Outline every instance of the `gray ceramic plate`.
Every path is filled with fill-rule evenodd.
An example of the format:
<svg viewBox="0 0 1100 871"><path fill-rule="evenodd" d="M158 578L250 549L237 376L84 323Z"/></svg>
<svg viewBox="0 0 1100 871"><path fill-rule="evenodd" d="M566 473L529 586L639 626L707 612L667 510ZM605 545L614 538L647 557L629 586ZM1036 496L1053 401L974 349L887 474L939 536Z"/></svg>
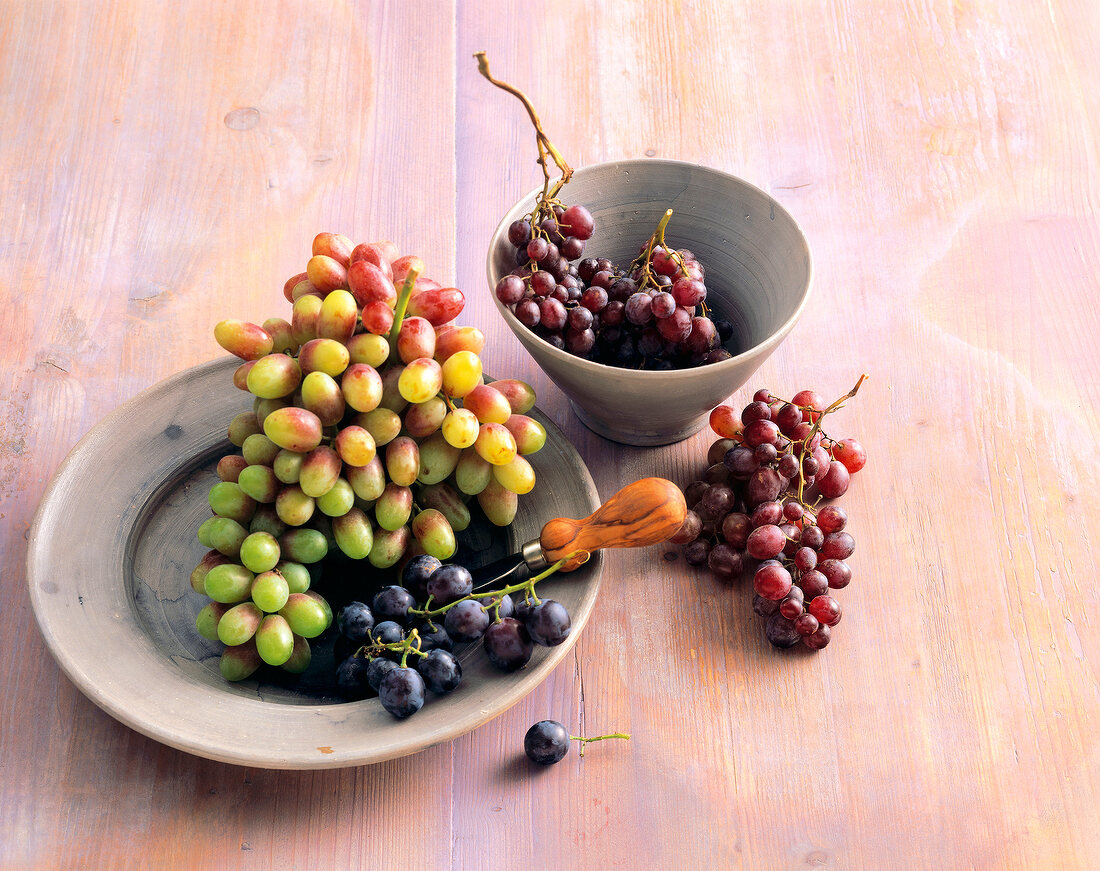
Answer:
<svg viewBox="0 0 1100 871"><path fill-rule="evenodd" d="M154 386L113 412L84 437L61 466L45 493L32 527L27 566L31 603L47 644L67 676L93 701L124 724L167 745L211 759L266 768L315 769L366 764L405 755L464 734L506 710L537 686L567 654L593 609L604 561L599 553L577 572L548 578L538 588L570 609L574 631L561 647L537 648L529 667L507 676L492 668L478 644L462 651L463 683L453 694L430 698L422 710L406 721L394 721L376 699L344 703L323 689L329 679L316 680L315 668L332 667L321 646L309 673L297 682L266 679L229 684L218 673L220 645L199 636L193 619L207 600L190 589L189 573L205 551L195 538L195 529L209 513L206 498L218 459L232 449L225 428L235 414L251 407L247 396L231 386L234 359L222 359L190 369ZM548 429L547 446L530 458L539 478L535 491L522 498L515 524L504 531L484 524L463 535L471 569L517 550L554 517L584 518L599 506L598 494L583 461L560 431L536 409L530 413Z"/></svg>

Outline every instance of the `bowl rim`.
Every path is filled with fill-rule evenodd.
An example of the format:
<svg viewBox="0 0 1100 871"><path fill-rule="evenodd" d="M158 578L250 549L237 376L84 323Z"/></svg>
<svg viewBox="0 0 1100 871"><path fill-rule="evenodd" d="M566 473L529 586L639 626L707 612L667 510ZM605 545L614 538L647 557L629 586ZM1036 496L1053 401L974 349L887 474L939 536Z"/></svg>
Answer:
<svg viewBox="0 0 1100 871"><path fill-rule="evenodd" d="M582 358L555 347L524 326L497 297L493 279L494 241L503 238L507 226L527 212L518 212L521 203L537 195L544 185L538 184L511 206L503 216L492 234L486 255L486 276L491 300L510 328L525 345L528 337L553 360L576 367L596 377L610 370L627 378L675 383L686 381L697 375L701 369L714 374L734 369L762 353L770 353L794 327L806 306L813 286L814 264L809 242L800 224L782 204L763 189L732 173L689 161L661 158L631 158L584 165L573 170L573 179L599 169L659 165L703 171L723 178L757 193L766 198L774 209L788 220L795 229L807 262L806 279L799 299L791 315L764 339L729 359L703 367L695 366L684 369L664 370L647 370L616 367Z"/></svg>

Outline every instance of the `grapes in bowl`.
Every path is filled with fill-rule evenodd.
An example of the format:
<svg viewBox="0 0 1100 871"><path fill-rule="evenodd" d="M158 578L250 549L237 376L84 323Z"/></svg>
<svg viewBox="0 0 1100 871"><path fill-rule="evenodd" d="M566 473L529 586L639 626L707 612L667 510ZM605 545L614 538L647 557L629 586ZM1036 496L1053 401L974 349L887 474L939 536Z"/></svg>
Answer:
<svg viewBox="0 0 1100 871"><path fill-rule="evenodd" d="M702 428L711 409L744 384L793 328L808 298L813 273L808 243L793 217L768 194L739 178L714 169L679 161L644 159L603 163L577 169L556 194L557 229L538 212L541 186L516 203L502 219L488 246L487 267L489 289L505 322L540 367L567 396L576 414L589 429L613 441L638 445L663 445L687 438ZM560 257L539 262L542 244L529 253L518 225L536 215L530 238L554 242Z"/></svg>

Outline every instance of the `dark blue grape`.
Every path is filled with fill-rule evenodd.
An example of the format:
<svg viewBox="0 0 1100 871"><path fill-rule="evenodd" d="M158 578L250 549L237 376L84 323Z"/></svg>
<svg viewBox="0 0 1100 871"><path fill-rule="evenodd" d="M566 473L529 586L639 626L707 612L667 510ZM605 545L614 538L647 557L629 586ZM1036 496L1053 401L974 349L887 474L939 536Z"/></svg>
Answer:
<svg viewBox="0 0 1100 871"><path fill-rule="evenodd" d="M422 708L425 700L425 683L420 674L413 668L397 666L389 671L383 678L379 686L379 697L384 709L398 719L407 718Z"/></svg>
<svg viewBox="0 0 1100 871"><path fill-rule="evenodd" d="M506 595L502 597L495 596L491 598L483 600L483 604L490 615L491 619L504 618L514 616L515 608L514 600L509 596ZM499 600L499 615L497 606Z"/></svg>
<svg viewBox="0 0 1100 871"><path fill-rule="evenodd" d="M351 642L356 642L361 646L369 641L371 631L375 624L373 613L367 605L358 601L353 601L341 608L337 616L337 624L340 634Z"/></svg>
<svg viewBox="0 0 1100 871"><path fill-rule="evenodd" d="M430 622L423 622L416 627L421 641L420 649L425 652L435 649L449 651L453 650L454 642L441 624Z"/></svg>
<svg viewBox="0 0 1100 871"><path fill-rule="evenodd" d="M449 564L440 566L432 573L427 582L427 593L433 597L433 605L444 606L456 601L472 593L473 581L471 573L461 565Z"/></svg>
<svg viewBox="0 0 1100 871"><path fill-rule="evenodd" d="M533 652L533 644L530 636L523 623L514 618L504 618L488 627L484 634L483 645L489 660L497 668L507 672L515 671L525 666L529 661Z"/></svg>
<svg viewBox="0 0 1100 871"><path fill-rule="evenodd" d="M444 626L447 632L454 641L461 643L474 641L481 637L491 622L489 615L477 600L467 599L456 604L447 611L444 618Z"/></svg>
<svg viewBox="0 0 1100 871"><path fill-rule="evenodd" d="M393 621L387 620L376 624L371 633L371 640L376 643L383 644L394 644L403 640L404 636L404 628L399 624Z"/></svg>
<svg viewBox="0 0 1100 871"><path fill-rule="evenodd" d="M550 765L558 762L565 757L569 748L570 736L564 726L559 722L551 720L545 720L537 723L528 730L524 739L524 750L529 759L541 765Z"/></svg>
<svg viewBox="0 0 1100 871"><path fill-rule="evenodd" d="M524 622L527 629L533 641L544 646L555 646L560 644L569 636L571 629L571 618L565 607L555 600L545 599L531 609Z"/></svg>
<svg viewBox="0 0 1100 871"><path fill-rule="evenodd" d="M460 663L451 653L440 649L432 649L427 656L421 658L415 667L424 680L428 689L437 694L445 694L457 688L461 680L462 670Z"/></svg>
<svg viewBox="0 0 1100 871"><path fill-rule="evenodd" d="M442 565L441 561L429 554L422 554L411 558L402 571L401 578L401 585L410 591L419 603L427 598L427 582L430 575Z"/></svg>
<svg viewBox="0 0 1100 871"><path fill-rule="evenodd" d="M368 678L369 662L365 657L349 656L341 662L336 671L336 681L338 690L343 697L351 702L367 698L374 695L374 688L370 686Z"/></svg>
<svg viewBox="0 0 1100 871"><path fill-rule="evenodd" d="M367 680L370 687L377 691L384 676L397 667L397 663L390 659L382 657L377 657L369 660L366 675Z"/></svg>
<svg viewBox="0 0 1100 871"><path fill-rule="evenodd" d="M383 621L393 621L406 626L409 619L408 610L416 606L415 597L404 587L392 585L382 588L374 597L372 603L372 610L376 619Z"/></svg>

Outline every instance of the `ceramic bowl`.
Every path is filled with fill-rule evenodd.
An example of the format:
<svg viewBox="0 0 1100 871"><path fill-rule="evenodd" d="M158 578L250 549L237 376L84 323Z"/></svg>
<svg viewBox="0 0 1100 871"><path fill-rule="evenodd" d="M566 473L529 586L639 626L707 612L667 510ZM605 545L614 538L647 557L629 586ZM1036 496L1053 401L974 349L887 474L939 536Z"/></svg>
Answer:
<svg viewBox="0 0 1100 871"><path fill-rule="evenodd" d="M508 225L532 211L541 186L517 202L502 219L489 244L487 266L490 293L505 322L541 368L565 394L578 417L589 429L613 441L635 445L661 445L683 440L703 428L710 410L745 383L794 327L806 303L811 286L812 266L808 243L795 220L773 197L745 181L715 169L679 161L644 159L602 163L578 169L558 197L567 204L584 204L595 218L595 233L586 246L584 257L607 257L620 266L630 263L669 207L675 211L666 230L666 241L674 247L691 249L706 269L707 305L717 318L728 318L735 330L725 346L733 358L717 363L682 370L660 371L624 369L593 362L559 350L522 325L493 292L498 280L514 267L514 249L507 240Z"/></svg>

